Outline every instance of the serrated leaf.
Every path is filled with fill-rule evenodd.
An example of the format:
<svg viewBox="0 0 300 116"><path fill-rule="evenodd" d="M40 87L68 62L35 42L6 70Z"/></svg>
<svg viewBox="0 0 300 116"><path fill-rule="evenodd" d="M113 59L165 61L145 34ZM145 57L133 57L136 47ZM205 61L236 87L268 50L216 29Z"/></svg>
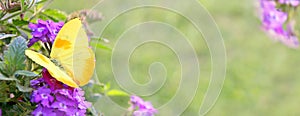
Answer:
<svg viewBox="0 0 300 116"><path fill-rule="evenodd" d="M34 72L23 70L19 70L15 72L15 75L21 75L29 77L36 77L40 75L34 73Z"/></svg>
<svg viewBox="0 0 300 116"><path fill-rule="evenodd" d="M22 37L20 36L16 38L9 44L8 50L4 51L4 67L3 72L8 75L11 76L13 75L15 71L24 69L25 67L24 61L26 60L25 53L26 48L27 50L27 45L26 40Z"/></svg>
<svg viewBox="0 0 300 116"><path fill-rule="evenodd" d="M5 64L4 63L0 61L0 73L5 73L3 72L5 68Z"/></svg>
<svg viewBox="0 0 300 116"><path fill-rule="evenodd" d="M0 97L0 103L3 102L8 102L10 100L7 95L7 88L10 87L6 84L7 83L3 81L1 82L0 80L0 94L1 92Z"/></svg>
<svg viewBox="0 0 300 116"><path fill-rule="evenodd" d="M31 92L32 90L32 88L23 86L17 82L16 84L16 88L17 87L19 91L24 92Z"/></svg>
<svg viewBox="0 0 300 116"><path fill-rule="evenodd" d="M2 92L7 91L4 89L8 88L8 87L7 83L2 81L1 83L0 81L0 92ZM2 95L1 93L0 95Z"/></svg>
<svg viewBox="0 0 300 116"><path fill-rule="evenodd" d="M18 35L12 34L6 34L2 33L1 35L0 33L0 40L5 39L10 37L14 37Z"/></svg>
<svg viewBox="0 0 300 116"><path fill-rule="evenodd" d="M108 96L130 96L125 92L121 91L121 90L114 89L109 91L106 93Z"/></svg>
<svg viewBox="0 0 300 116"><path fill-rule="evenodd" d="M0 73L0 80L9 81L19 81L15 78L13 77L7 78L9 77L6 77Z"/></svg>
<svg viewBox="0 0 300 116"><path fill-rule="evenodd" d="M43 14L47 16L49 18L56 22L61 21L65 21L67 18L67 14L66 13L56 9L48 9L44 11Z"/></svg>

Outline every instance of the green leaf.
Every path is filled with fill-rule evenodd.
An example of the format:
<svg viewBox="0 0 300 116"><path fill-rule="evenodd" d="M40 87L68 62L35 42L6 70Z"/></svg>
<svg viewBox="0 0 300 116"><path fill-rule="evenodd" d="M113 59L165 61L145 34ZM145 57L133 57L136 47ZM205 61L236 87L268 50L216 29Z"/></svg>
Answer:
<svg viewBox="0 0 300 116"><path fill-rule="evenodd" d="M18 19L13 19L12 21L14 25L18 26L22 26L30 24L29 23L29 22L24 20Z"/></svg>
<svg viewBox="0 0 300 116"><path fill-rule="evenodd" d="M21 4L21 8L22 12L25 11L26 7L25 6L25 0L20 0Z"/></svg>
<svg viewBox="0 0 300 116"><path fill-rule="evenodd" d="M37 0L27 0L28 2L27 1L28 4L26 8L27 9L29 9L37 3ZM39 2L46 1L44 0L40 0Z"/></svg>
<svg viewBox="0 0 300 116"><path fill-rule="evenodd" d="M112 49L98 42L91 42L93 41L90 42L91 46L92 46L102 49L110 51L112 51Z"/></svg>
<svg viewBox="0 0 300 116"><path fill-rule="evenodd" d="M32 88L23 86L17 82L16 81L16 85L19 90L19 91L24 92L31 92L32 90Z"/></svg>
<svg viewBox="0 0 300 116"><path fill-rule="evenodd" d="M0 73L0 80L9 81L18 81L16 78L12 77L10 78L6 77Z"/></svg>
<svg viewBox="0 0 300 116"><path fill-rule="evenodd" d="M4 71L3 73L4 69L6 69L5 66L5 64L4 63L0 61L0 73L2 73L3 75Z"/></svg>
<svg viewBox="0 0 300 116"><path fill-rule="evenodd" d="M22 37L27 40L28 40L28 36L26 32L25 33L26 29L28 31L27 29L23 28L21 29L20 27L16 27L16 28L20 34L20 37Z"/></svg>
<svg viewBox="0 0 300 116"><path fill-rule="evenodd" d="M113 90L108 91L106 94L109 96L129 96L127 93L120 90L113 89Z"/></svg>
<svg viewBox="0 0 300 116"><path fill-rule="evenodd" d="M18 79L13 78L1 77L0 76L0 80L7 81L16 81Z"/></svg>
<svg viewBox="0 0 300 116"><path fill-rule="evenodd" d="M1 35L0 33L0 40L5 39L10 37L14 37L18 35L12 34L6 34L2 33Z"/></svg>
<svg viewBox="0 0 300 116"><path fill-rule="evenodd" d="M93 84L92 88L92 92L95 93L101 93L102 92L101 89L102 88L104 87L98 84Z"/></svg>
<svg viewBox="0 0 300 116"><path fill-rule="evenodd" d="M92 107L88 108L90 112L91 112L93 116L105 116L103 115L99 112L99 110L98 112L94 106L90 106Z"/></svg>
<svg viewBox="0 0 300 116"><path fill-rule="evenodd" d="M15 72L15 75L21 75L29 77L36 77L40 75L34 73L34 72L23 70L19 70Z"/></svg>
<svg viewBox="0 0 300 116"><path fill-rule="evenodd" d="M25 64L24 63L26 59L25 54L25 49L27 49L27 45L26 40L22 37L20 36L16 38L9 44L8 50L4 51L4 62L3 66L0 67L3 73L4 73L9 76L11 76L13 75L15 71L24 69L25 68Z"/></svg>
<svg viewBox="0 0 300 116"><path fill-rule="evenodd" d="M7 87L8 89L8 84L7 86L6 82L2 82L4 81L0 82L0 92L4 92ZM1 93L0 95L2 95Z"/></svg>
<svg viewBox="0 0 300 116"><path fill-rule="evenodd" d="M31 1L35 1L36 4L42 4L48 1L49 0L29 0Z"/></svg>
<svg viewBox="0 0 300 116"><path fill-rule="evenodd" d="M9 86L5 83L7 82L1 81L0 82L0 94L1 92L0 97L0 105L2 101L3 102L7 102L11 99L9 98L8 97L7 92L7 88L9 88Z"/></svg>
<svg viewBox="0 0 300 116"><path fill-rule="evenodd" d="M109 90L111 86L111 83L109 82L107 83L106 84L103 88L104 92Z"/></svg>
<svg viewBox="0 0 300 116"><path fill-rule="evenodd" d="M90 102L94 103L98 101L102 96L101 94L95 94L91 93L91 94L88 95L90 96L86 96L86 99Z"/></svg>
<svg viewBox="0 0 300 116"><path fill-rule="evenodd" d="M49 18L56 22L61 21L65 21L67 18L67 14L66 13L56 9L48 9L44 11L43 14L47 16Z"/></svg>

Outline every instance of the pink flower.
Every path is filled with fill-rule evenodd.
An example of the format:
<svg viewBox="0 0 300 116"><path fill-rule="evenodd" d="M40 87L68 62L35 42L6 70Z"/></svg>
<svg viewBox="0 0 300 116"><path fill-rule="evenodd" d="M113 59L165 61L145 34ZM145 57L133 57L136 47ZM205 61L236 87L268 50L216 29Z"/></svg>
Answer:
<svg viewBox="0 0 300 116"><path fill-rule="evenodd" d="M299 5L300 4L300 0L279 0L278 2L282 4L284 4L291 5L295 7Z"/></svg>
<svg viewBox="0 0 300 116"><path fill-rule="evenodd" d="M38 116L41 114L57 115L76 116L81 116L85 115L86 111L91 105L91 103L87 102L85 99L83 90L79 88L73 88L66 85L58 81L50 75L48 71L44 68L42 73L43 77L43 78L36 79L31 81L31 86L35 89L32 94L31 97L31 102L35 103L37 104L37 108L32 112L32 115Z"/></svg>
<svg viewBox="0 0 300 116"><path fill-rule="evenodd" d="M157 111L152 105L151 102L145 101L139 97L134 95L133 94L130 98L131 107L129 109L133 110L133 116L155 116L153 115L158 112Z"/></svg>
<svg viewBox="0 0 300 116"><path fill-rule="evenodd" d="M43 43L47 43L51 44L53 43L56 36L64 24L63 22L59 22L57 23L50 20L45 21L41 20L38 20L37 24L30 23L29 26L32 32L31 33L33 37L30 40L28 44L28 47L32 46L35 42L42 41Z"/></svg>
<svg viewBox="0 0 300 116"><path fill-rule="evenodd" d="M295 48L299 46L299 44L297 36L295 36L293 28L294 28L294 26L291 22L287 20L288 18L288 13L282 11L281 9L277 8L276 7L276 2L272 0L260 0L260 5L262 13L262 26L264 30L268 33L274 38L275 38L284 44L290 47ZM279 3L286 4L296 5L297 2L299 5L299 0L279 0Z"/></svg>

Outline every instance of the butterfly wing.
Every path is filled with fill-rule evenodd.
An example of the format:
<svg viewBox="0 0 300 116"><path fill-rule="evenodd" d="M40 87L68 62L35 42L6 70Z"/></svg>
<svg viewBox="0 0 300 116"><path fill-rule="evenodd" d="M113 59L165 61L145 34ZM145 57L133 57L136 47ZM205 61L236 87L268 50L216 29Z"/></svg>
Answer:
<svg viewBox="0 0 300 116"><path fill-rule="evenodd" d="M76 41L75 44L73 57L74 61L73 65L74 69L74 78L76 82L79 82L79 85L82 86L88 83L92 76L94 72L95 66L95 55L91 48L88 45L88 38L86 33L85 32L84 28L81 27L77 35Z"/></svg>
<svg viewBox="0 0 300 116"><path fill-rule="evenodd" d="M59 62L62 66L67 74L79 85L82 86L88 83L94 72L95 64L95 56L92 50L90 49L88 45L88 38L86 34L84 29L82 28L82 24L80 20L78 18L70 21L65 24L60 31L57 36L52 47L52 51L51 52L50 57L59 61Z"/></svg>
<svg viewBox="0 0 300 116"><path fill-rule="evenodd" d="M35 52L31 50L26 50L25 53L29 58L38 64L42 66L47 69L49 73L59 81L66 83L68 83L68 85L74 87L78 87L78 85L74 82L70 76L69 76L64 72L57 66L52 62L51 61L50 59L43 55L39 53Z"/></svg>

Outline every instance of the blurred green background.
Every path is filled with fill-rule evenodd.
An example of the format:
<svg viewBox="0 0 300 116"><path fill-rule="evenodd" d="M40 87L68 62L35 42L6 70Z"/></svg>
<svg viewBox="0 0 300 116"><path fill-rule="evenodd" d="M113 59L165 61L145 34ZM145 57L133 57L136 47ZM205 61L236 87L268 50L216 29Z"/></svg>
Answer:
<svg viewBox="0 0 300 116"><path fill-rule="evenodd" d="M260 28L260 22L258 18L256 0L232 0L228 1L220 0L199 0L201 4L205 7L215 20L223 36L226 48L227 56L227 73L223 88L219 98L215 105L207 115L212 116L222 116L241 115L245 116L260 115L270 115L274 116L291 115L300 115L299 105L300 101L300 93L299 89L300 76L297 62L300 58L299 49L291 49L279 43L272 41ZM153 18L159 21L167 21L184 33L187 33L191 43L195 47L201 67L201 72L197 94L190 105L182 115L196 115L202 102L203 97L210 79L211 65L210 54L204 39L199 35L187 21L172 13L168 13L162 16L160 11L151 10L151 12L143 11L135 11L130 14L131 19L125 16L113 22L103 34L105 38L109 39L111 43L103 43L112 48L115 44L118 36L130 25ZM152 102L154 106L160 106L168 102L176 93L180 80L180 65L176 55L172 50L162 45L154 43L150 43L139 47L135 50L131 56L130 63L130 70L135 81L142 84L147 83L150 79L148 72L149 65L155 61L163 63L166 67L168 73L166 83L158 92L151 96L143 97L143 98ZM97 59L97 73L100 81L104 83L111 82L113 88L119 88L113 77L111 66L111 52L97 49L96 53ZM51 7L65 11L68 13L82 9L89 9L99 1L97 0L66 0L62 1L56 0L51 4ZM126 3L125 1L121 2L114 2L111 0L111 4L107 6L101 6L94 8L98 11L101 11L106 18L101 22L91 25L92 29L97 31L96 34L100 34L101 31L97 30L97 27L104 26L115 9L122 8ZM118 104L124 107L128 107L127 99L120 100L114 99ZM174 32L168 31L161 33L172 36ZM152 36L150 35L140 35L140 37L147 36ZM174 4L180 5L182 3L179 2Z"/></svg>

